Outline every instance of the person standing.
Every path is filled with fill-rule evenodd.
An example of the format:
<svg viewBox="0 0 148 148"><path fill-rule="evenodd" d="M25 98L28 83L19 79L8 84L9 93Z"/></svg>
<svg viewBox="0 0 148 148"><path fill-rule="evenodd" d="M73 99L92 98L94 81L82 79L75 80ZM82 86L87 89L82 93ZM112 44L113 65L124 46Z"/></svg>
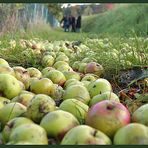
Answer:
<svg viewBox="0 0 148 148"><path fill-rule="evenodd" d="M71 31L72 29L72 15L70 15L69 18L69 27Z"/></svg>
<svg viewBox="0 0 148 148"><path fill-rule="evenodd" d="M76 21L74 16L72 16L71 19L71 25L72 27L71 32L76 32Z"/></svg>
<svg viewBox="0 0 148 148"><path fill-rule="evenodd" d="M69 28L70 24L68 16L64 16L60 22L60 25L63 21L63 24L64 32L69 32Z"/></svg>
<svg viewBox="0 0 148 148"><path fill-rule="evenodd" d="M79 15L76 21L76 32L80 32L81 26L81 15Z"/></svg>

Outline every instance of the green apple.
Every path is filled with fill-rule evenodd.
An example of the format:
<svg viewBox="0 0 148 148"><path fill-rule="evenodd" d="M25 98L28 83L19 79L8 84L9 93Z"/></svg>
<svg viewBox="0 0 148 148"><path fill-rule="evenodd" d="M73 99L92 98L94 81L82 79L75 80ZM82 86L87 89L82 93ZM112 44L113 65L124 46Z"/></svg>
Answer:
<svg viewBox="0 0 148 148"><path fill-rule="evenodd" d="M53 68L57 69L61 67L62 65L62 67L65 66L69 66L69 64L67 62L63 61L58 61L54 63Z"/></svg>
<svg viewBox="0 0 148 148"><path fill-rule="evenodd" d="M0 109L4 107L6 104L10 103L10 100L4 97L0 97Z"/></svg>
<svg viewBox="0 0 148 148"><path fill-rule="evenodd" d="M21 87L17 79L13 76L9 74L0 74L0 88L1 96L5 97L9 99L11 99L16 96L21 92Z"/></svg>
<svg viewBox="0 0 148 148"><path fill-rule="evenodd" d="M0 65L7 66L9 67L9 63L5 60L6 59L0 58Z"/></svg>
<svg viewBox="0 0 148 148"><path fill-rule="evenodd" d="M56 53L54 52L49 51L45 51L43 54L43 57L45 55L49 55L53 57L55 60L56 56Z"/></svg>
<svg viewBox="0 0 148 148"><path fill-rule="evenodd" d="M114 137L114 141L113 139L115 145L148 145L148 127L142 124L138 123L133 123L129 124L119 129L116 133Z"/></svg>
<svg viewBox="0 0 148 148"><path fill-rule="evenodd" d="M57 84L53 84L53 87L52 87L50 96L55 100L61 100L62 97L64 93L64 89L62 87Z"/></svg>
<svg viewBox="0 0 148 148"><path fill-rule="evenodd" d="M67 84L65 87L66 89L71 86L74 85L79 85L84 86L84 83L77 80L78 81L72 81L68 83Z"/></svg>
<svg viewBox="0 0 148 148"><path fill-rule="evenodd" d="M84 80L80 82L88 89L88 87L90 83L90 81L84 81Z"/></svg>
<svg viewBox="0 0 148 148"><path fill-rule="evenodd" d="M15 142L15 144L12 140L11 142L6 143L6 145L34 145L37 144L32 142L31 144L31 142L23 141Z"/></svg>
<svg viewBox="0 0 148 148"><path fill-rule="evenodd" d="M100 78L96 80L91 82L88 87L88 91L89 91L91 97L93 97L99 94L101 94L108 91L112 92L112 87L109 81L105 79L101 78Z"/></svg>
<svg viewBox="0 0 148 148"><path fill-rule="evenodd" d="M18 102L22 104L27 107L29 103L34 96L36 94L33 94L29 93L31 94L28 93L24 94L26 93L22 94L21 94L15 97L10 101L13 102Z"/></svg>
<svg viewBox="0 0 148 148"><path fill-rule="evenodd" d="M73 71L73 69L68 65L62 65L56 69L61 72L69 71Z"/></svg>
<svg viewBox="0 0 148 148"><path fill-rule="evenodd" d="M39 123L44 116L45 115L50 112L54 111L55 109L55 105L56 107L55 101L50 97L44 94L37 94L39 95L35 95L30 102L27 107L27 117L33 120L34 122Z"/></svg>
<svg viewBox="0 0 148 148"><path fill-rule="evenodd" d="M98 76L97 76L93 74L86 74L82 79L81 81L90 81L91 82L96 80L97 78L98 80Z"/></svg>
<svg viewBox="0 0 148 148"><path fill-rule="evenodd" d="M14 118L7 122L7 123L4 127L3 132L2 130L2 135L5 143L9 141L9 138L12 131L17 127L24 124L28 124L31 123L29 124L33 123L33 121L27 118L23 117L17 117L15 118Z"/></svg>
<svg viewBox="0 0 148 148"><path fill-rule="evenodd" d="M44 57L43 55L42 62L43 67L48 67L49 65L49 67L53 66L54 62L54 58L50 55L45 55Z"/></svg>
<svg viewBox="0 0 148 148"><path fill-rule="evenodd" d="M66 81L64 85L64 88L67 88L69 84L70 87L70 83L75 84L81 84L79 83L80 81L76 79L70 79Z"/></svg>
<svg viewBox="0 0 148 148"><path fill-rule="evenodd" d="M25 86L24 83L18 80L20 86L22 90L25 90Z"/></svg>
<svg viewBox="0 0 148 148"><path fill-rule="evenodd" d="M68 131L64 137L61 142L61 145L108 145L112 144L112 143L109 137L102 132L91 127L86 125L80 125L78 126L77 126L73 128L69 131Z"/></svg>
<svg viewBox="0 0 148 148"><path fill-rule="evenodd" d="M65 55L58 55L56 58L56 62L59 61L64 61L68 63L69 63L69 58Z"/></svg>
<svg viewBox="0 0 148 148"><path fill-rule="evenodd" d="M29 72L30 77L34 77L41 78L42 77L42 73L36 68L32 67L28 67L30 68L27 68L28 74Z"/></svg>
<svg viewBox="0 0 148 148"><path fill-rule="evenodd" d="M27 109L26 108L25 106L17 102L14 102L7 104L2 108L0 110L0 122L2 125L2 127L10 120L16 117L20 116L24 113L25 113Z"/></svg>
<svg viewBox="0 0 148 148"><path fill-rule="evenodd" d="M60 104L59 109L66 111L71 113L78 119L79 123L83 124L85 122L86 114L88 111L89 107L87 105L80 101L75 99L67 99L69 100L65 100Z"/></svg>
<svg viewBox="0 0 148 148"><path fill-rule="evenodd" d="M59 85L62 86L63 86L66 80L66 79L63 73L57 70L52 70L49 72L48 73L46 76L48 78L54 83Z"/></svg>
<svg viewBox="0 0 148 148"><path fill-rule="evenodd" d="M46 145L48 144L48 140L46 132L42 127L36 124L34 124L30 123L32 124L27 124L21 125L17 127L11 132L9 140L11 142L16 143L24 141L27 142L37 145L39 144L40 145Z"/></svg>
<svg viewBox="0 0 148 148"><path fill-rule="evenodd" d="M41 70L43 77L47 77L45 76L47 75L49 71L56 69L52 67L47 67L43 69L42 68L42 72Z"/></svg>
<svg viewBox="0 0 148 148"><path fill-rule="evenodd" d="M84 73L84 71L86 67L87 63L80 63L79 66L78 71L82 73Z"/></svg>
<svg viewBox="0 0 148 148"><path fill-rule="evenodd" d="M70 113L65 111L60 110L56 110L56 111L51 112L44 116L40 123L40 127L41 125L46 131L48 135L48 136L56 138L58 141L62 140L62 139L67 132L74 127L78 125L79 125L79 123L77 119Z"/></svg>
<svg viewBox="0 0 148 148"><path fill-rule="evenodd" d="M24 68L20 66L15 66L14 68L13 66L13 71L14 69L16 79L24 83L26 89L28 89L29 85L29 81L30 77L29 72Z"/></svg>
<svg viewBox="0 0 148 148"><path fill-rule="evenodd" d="M115 93L111 92L105 92L101 94L99 94L97 95L92 98L89 104L89 106L91 106L101 101L106 100L113 100L119 102L120 102L120 99L119 98Z"/></svg>
<svg viewBox="0 0 148 148"><path fill-rule="evenodd" d="M53 87L53 83L50 79L46 78L42 78L31 82L30 87L31 92L35 93L36 94L43 94L50 95L52 87Z"/></svg>
<svg viewBox="0 0 148 148"><path fill-rule="evenodd" d="M66 88L68 89L66 89L64 94L63 97L64 100L73 98L81 101L86 104L88 104L90 100L90 96L87 89L83 86L81 85L72 85L68 87Z"/></svg>
<svg viewBox="0 0 148 148"><path fill-rule="evenodd" d="M79 67L80 61L75 61L72 65L73 70L78 71Z"/></svg>
<svg viewBox="0 0 148 148"><path fill-rule="evenodd" d="M79 74L77 72L73 71L66 71L64 72L63 73L65 77L67 79L65 80L74 79L80 80L81 78Z"/></svg>
<svg viewBox="0 0 148 148"><path fill-rule="evenodd" d="M148 112L148 104L145 104L143 105L136 110L132 115L132 121L135 122L143 124L147 126L148 126L148 120L147 116Z"/></svg>
<svg viewBox="0 0 148 148"><path fill-rule="evenodd" d="M15 76L15 74L13 68L12 68L8 66L2 65L0 65L0 74L9 74L13 76Z"/></svg>
<svg viewBox="0 0 148 148"><path fill-rule="evenodd" d="M23 90L22 90L19 95L22 94L28 94L35 95L35 94L29 91Z"/></svg>
<svg viewBox="0 0 148 148"><path fill-rule="evenodd" d="M25 91L30 91L31 84L36 81L42 79L40 78L34 77L30 77L29 82L28 80L29 85L28 89ZM33 93L33 92L32 91L32 93Z"/></svg>
<svg viewBox="0 0 148 148"><path fill-rule="evenodd" d="M60 52L56 52L56 56L66 56L64 52L58 51Z"/></svg>

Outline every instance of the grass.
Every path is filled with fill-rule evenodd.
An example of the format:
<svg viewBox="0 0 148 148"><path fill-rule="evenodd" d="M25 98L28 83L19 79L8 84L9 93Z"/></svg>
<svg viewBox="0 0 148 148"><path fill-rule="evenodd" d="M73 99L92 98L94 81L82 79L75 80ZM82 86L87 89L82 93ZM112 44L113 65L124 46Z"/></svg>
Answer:
<svg viewBox="0 0 148 148"><path fill-rule="evenodd" d="M123 37L117 38L117 37L112 38L111 36L107 36L107 38L104 38L100 39L97 35L93 34L85 33L74 33L68 32L70 33L66 33L61 29L56 29L52 30L50 27L48 30L43 31L34 31L23 33L10 34L2 37L0 40L3 42L2 47L0 52L0 56L13 63L19 63L25 66L25 64L27 64L22 62L24 61L19 53L20 53L25 49L22 49L19 45L19 40L21 39L25 39L30 40L35 38L39 38L39 40L47 40L53 42L57 40L70 41L75 41L79 40L88 47L88 51L84 49L83 50L78 56L74 57L75 60L81 60L86 57L87 57L89 52L92 51L94 52L94 55L88 55L97 58L97 61L110 71L111 69L114 70L115 66L118 70L119 69L123 68L120 63L121 63L120 60L130 61L132 64L130 65L140 65L144 66L144 65L148 64L146 60L147 59L136 59L135 54L143 52L144 55L147 55L148 48L147 47L147 42L144 42L144 39L141 40L140 38L135 35L132 36L134 37L132 40L128 38L121 38ZM106 53L108 52L112 52L113 48L120 52L119 53L119 58L123 54L122 59L116 59L116 60L112 58L112 56L108 54L108 55L104 54L104 50ZM34 55L32 53L28 59L33 66L37 67L38 62L35 59ZM11 39L15 40L17 43L15 49L11 49L10 46L9 42ZM133 58L132 56L128 56L128 52L132 52L130 53L133 54ZM128 50L123 53L122 52L122 50L126 50L123 48L127 48L125 49ZM105 43L103 42L107 39Z"/></svg>
<svg viewBox="0 0 148 148"><path fill-rule="evenodd" d="M28 30L25 32L18 32L14 34L15 33L11 33L7 34L0 38L0 40L10 40L12 39L17 40L21 38L24 39L28 39L37 38L45 40L53 41L58 40L63 40L67 41L65 40L74 41L78 40L82 41L85 40L86 37L90 37L93 35L90 33L76 33L68 32L64 32L63 29L59 28L52 29L49 27L48 29L44 30L40 29L40 31L34 30Z"/></svg>
<svg viewBox="0 0 148 148"><path fill-rule="evenodd" d="M127 70L132 68L133 67L144 67L148 65L148 49L147 45L148 41L144 38L143 38L133 37L135 38L130 38L126 39L122 38L111 38L93 39L91 40L89 39L88 38L84 44L87 45L88 49L83 51L75 57L74 56L75 61L83 61L81 60L85 58L88 57L91 59L94 59L104 67L105 71L105 75L109 78L110 77L111 79L113 75L118 75L118 73L122 70Z"/></svg>
<svg viewBox="0 0 148 148"><path fill-rule="evenodd" d="M26 58L25 60L21 53L26 49L22 49L19 44L21 38L22 39L31 40L38 37L38 40L54 42L55 41L81 41L86 47L82 48L82 51L77 54L70 57L72 62L77 61L82 61L86 57L95 58L98 63L102 64L105 69L106 73L111 74L117 74L120 70L124 69L129 68L136 65L140 66L144 66L148 65L147 53L148 49L147 44L147 39L138 37L136 31L131 32L130 34L133 38L126 37L126 36L122 37L123 34L120 31L118 27L119 24L117 22L117 30L121 35L114 36L110 35L111 31L109 27L105 29L108 30L108 34L103 33L103 29L99 35L97 31L96 32L98 20L97 19L100 15L93 15L95 16L85 18L90 25L88 32L75 33L69 32L64 32L62 28L51 28L49 24L41 24L35 25L31 23L26 31L13 32L0 37L0 41L2 42L0 46L0 56L10 62L12 66L19 65L25 67L32 66L37 68L41 68L38 57L31 52ZM117 7L113 12L109 13L101 14L103 17L98 19L104 20L104 17L106 21L104 25L102 21L102 27L108 26L112 21L107 21L107 19L110 15L111 19L119 10ZM9 40L16 40L16 47L12 49ZM118 52L118 54L114 56L113 52L115 48ZM119 19L121 14L127 14L127 12L121 12L118 19ZM124 9L121 6L120 10ZM112 32L114 27L112 25ZM85 21L84 26L85 28L85 24L86 26ZM136 9L132 7L134 10ZM100 25L100 21L98 25ZM140 8L136 5L139 8Z"/></svg>
<svg viewBox="0 0 148 148"><path fill-rule="evenodd" d="M147 21L148 15L148 4L133 4L123 5L123 4L120 6L116 5L118 6L114 9L107 12L84 18L83 23L83 31L86 32L96 33L102 35L106 36L107 35L116 36L120 36L127 37L132 36L132 31L134 30L137 36L147 36L148 32L148 19Z"/></svg>

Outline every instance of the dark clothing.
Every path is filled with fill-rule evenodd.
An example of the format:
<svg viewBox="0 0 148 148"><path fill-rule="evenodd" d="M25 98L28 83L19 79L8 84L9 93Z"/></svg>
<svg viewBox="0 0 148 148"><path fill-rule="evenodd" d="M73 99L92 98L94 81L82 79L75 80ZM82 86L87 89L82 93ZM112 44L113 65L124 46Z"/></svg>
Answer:
<svg viewBox="0 0 148 148"><path fill-rule="evenodd" d="M76 26L75 17L72 16L71 19L71 23L72 27L71 31L74 32L76 32Z"/></svg>
<svg viewBox="0 0 148 148"><path fill-rule="evenodd" d="M81 26L81 16L78 16L76 23L76 28L79 28L80 30Z"/></svg>
<svg viewBox="0 0 148 148"><path fill-rule="evenodd" d="M60 20L60 25L63 21L63 27L65 32L68 31L69 31L70 24L69 19L68 17L63 17L61 21Z"/></svg>
<svg viewBox="0 0 148 148"><path fill-rule="evenodd" d="M71 27L72 24L72 17L69 17L69 21Z"/></svg>

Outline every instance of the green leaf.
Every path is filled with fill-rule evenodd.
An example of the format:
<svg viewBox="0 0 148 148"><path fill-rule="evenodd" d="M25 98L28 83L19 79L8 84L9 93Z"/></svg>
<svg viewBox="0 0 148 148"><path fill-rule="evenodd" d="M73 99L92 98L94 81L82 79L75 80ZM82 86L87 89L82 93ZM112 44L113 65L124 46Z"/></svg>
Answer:
<svg viewBox="0 0 148 148"><path fill-rule="evenodd" d="M148 93L143 94L135 93L135 95L133 96L135 96L137 101L141 101L148 102Z"/></svg>

